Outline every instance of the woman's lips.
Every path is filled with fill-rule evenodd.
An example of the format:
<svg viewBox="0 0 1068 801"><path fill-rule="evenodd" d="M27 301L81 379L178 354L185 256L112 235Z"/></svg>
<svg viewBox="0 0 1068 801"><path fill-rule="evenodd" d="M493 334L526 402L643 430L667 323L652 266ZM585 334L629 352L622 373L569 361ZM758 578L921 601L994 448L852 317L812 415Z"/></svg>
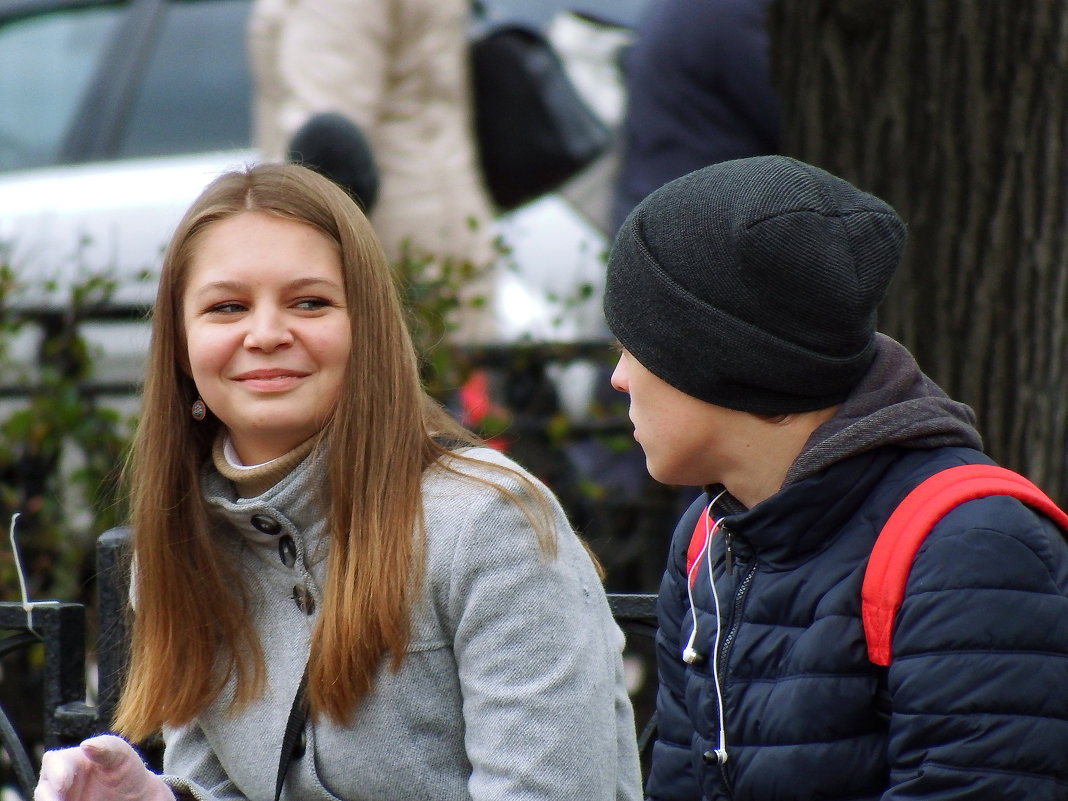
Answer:
<svg viewBox="0 0 1068 801"><path fill-rule="evenodd" d="M280 368L271 368L247 371L237 375L232 379L247 388L262 391L280 391L288 389L297 384L309 374L307 372Z"/></svg>

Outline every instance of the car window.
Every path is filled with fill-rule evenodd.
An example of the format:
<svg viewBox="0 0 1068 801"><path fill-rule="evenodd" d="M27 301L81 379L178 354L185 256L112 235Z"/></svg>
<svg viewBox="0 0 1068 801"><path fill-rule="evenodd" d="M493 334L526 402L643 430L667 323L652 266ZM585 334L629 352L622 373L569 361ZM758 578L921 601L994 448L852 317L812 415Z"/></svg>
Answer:
<svg viewBox="0 0 1068 801"><path fill-rule="evenodd" d="M117 157L147 156L249 147L250 138L250 114L251 88L246 58L245 27L250 5L248 0L202 0L195 2L172 2L167 4L157 42L145 66L145 72L134 97L127 126L122 135Z"/></svg>
<svg viewBox="0 0 1068 801"><path fill-rule="evenodd" d="M49 13L18 19L0 27L0 171L53 164L87 86L110 38L120 21L121 9L116 6L98 6L90 8L57 10Z"/></svg>

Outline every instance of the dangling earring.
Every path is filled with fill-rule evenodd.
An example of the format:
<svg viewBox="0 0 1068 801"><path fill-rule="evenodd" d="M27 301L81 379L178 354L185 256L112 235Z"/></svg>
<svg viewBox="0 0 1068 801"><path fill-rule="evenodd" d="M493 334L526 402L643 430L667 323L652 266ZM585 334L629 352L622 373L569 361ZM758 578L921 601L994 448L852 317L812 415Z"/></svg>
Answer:
<svg viewBox="0 0 1068 801"><path fill-rule="evenodd" d="M198 397L191 406L191 414L194 420L201 421L206 417L207 408L202 399Z"/></svg>

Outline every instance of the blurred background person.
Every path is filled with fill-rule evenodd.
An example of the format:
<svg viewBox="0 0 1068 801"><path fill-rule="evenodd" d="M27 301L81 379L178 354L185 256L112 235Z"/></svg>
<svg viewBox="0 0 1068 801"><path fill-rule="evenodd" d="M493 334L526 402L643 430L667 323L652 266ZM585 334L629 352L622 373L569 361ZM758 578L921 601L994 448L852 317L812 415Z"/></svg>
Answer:
<svg viewBox="0 0 1068 801"><path fill-rule="evenodd" d="M639 23L635 40L625 57L626 110L622 131L622 159L616 184L612 215L614 232L634 206L655 189L694 170L720 161L779 152L780 104L770 78L766 16L767 0L652 0Z"/></svg>
<svg viewBox="0 0 1068 801"><path fill-rule="evenodd" d="M378 174L378 192L370 218L393 264L406 256L472 264L482 276L465 289L466 297L487 296L493 287L486 272L494 258L493 210L480 175L473 129L467 39L471 11L468 0L255 0L249 23L249 53L254 86L253 111L253 143L271 160L286 159L294 135L316 114L332 112L350 120L366 135ZM461 317L458 338L480 340L493 336L488 302L484 313L468 308Z"/></svg>

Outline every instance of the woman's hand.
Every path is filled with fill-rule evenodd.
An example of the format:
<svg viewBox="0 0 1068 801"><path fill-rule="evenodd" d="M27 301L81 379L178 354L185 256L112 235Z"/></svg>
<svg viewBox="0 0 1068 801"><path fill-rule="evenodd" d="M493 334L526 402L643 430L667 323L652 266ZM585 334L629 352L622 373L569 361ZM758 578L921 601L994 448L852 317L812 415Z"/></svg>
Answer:
<svg viewBox="0 0 1068 801"><path fill-rule="evenodd" d="M176 801L173 792L157 775L149 771L136 751L122 738L110 734L84 740L79 746L46 752L43 758L40 777L34 796L34 801Z"/></svg>

